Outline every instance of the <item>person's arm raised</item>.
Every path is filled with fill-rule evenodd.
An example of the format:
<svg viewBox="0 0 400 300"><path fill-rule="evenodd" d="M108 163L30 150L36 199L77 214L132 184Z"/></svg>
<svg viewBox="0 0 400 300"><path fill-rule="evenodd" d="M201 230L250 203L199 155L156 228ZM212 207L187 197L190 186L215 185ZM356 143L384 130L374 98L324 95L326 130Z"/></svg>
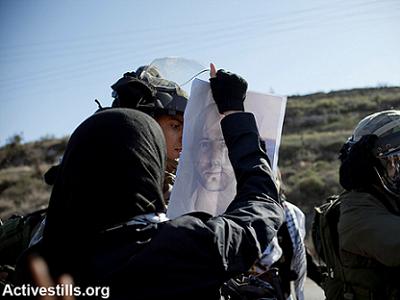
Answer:
<svg viewBox="0 0 400 300"><path fill-rule="evenodd" d="M212 62L210 65L210 84L213 96L218 108L219 113L225 116L235 113L244 111L243 101L245 100L247 88L247 82L241 77L233 73L227 72L221 69L217 73L215 65Z"/></svg>
<svg viewBox="0 0 400 300"><path fill-rule="evenodd" d="M217 72L211 68L211 74L216 76L210 79L212 94L220 113L225 115L221 122L221 126L237 182L237 194L224 214L208 223L220 239L220 252L224 260L223 264L227 270L233 271L249 267L261 254L276 234L284 219L283 209L280 203L274 177L266 152L259 135L254 115L244 112L243 103L246 97L247 83L244 79L235 74L221 70ZM233 236L227 237L227 233Z"/></svg>

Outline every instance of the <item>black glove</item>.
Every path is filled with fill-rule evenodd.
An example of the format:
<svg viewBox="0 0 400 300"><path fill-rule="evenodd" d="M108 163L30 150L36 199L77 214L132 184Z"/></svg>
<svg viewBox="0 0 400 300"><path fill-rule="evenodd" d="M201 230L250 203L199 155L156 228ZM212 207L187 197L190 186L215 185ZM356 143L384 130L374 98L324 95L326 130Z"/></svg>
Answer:
<svg viewBox="0 0 400 300"><path fill-rule="evenodd" d="M210 83L213 97L217 105L218 109L221 114L227 111L231 110L235 110L244 111L243 101L245 100L247 88L247 82L241 77L233 73L227 72L221 69L216 73L216 77L210 79Z"/></svg>

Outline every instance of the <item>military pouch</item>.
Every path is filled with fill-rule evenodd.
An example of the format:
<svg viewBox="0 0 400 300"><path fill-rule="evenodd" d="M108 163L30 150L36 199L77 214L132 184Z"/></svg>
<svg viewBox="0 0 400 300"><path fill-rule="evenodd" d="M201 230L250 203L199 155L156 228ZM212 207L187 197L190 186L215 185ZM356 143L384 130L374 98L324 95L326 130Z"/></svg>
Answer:
<svg viewBox="0 0 400 300"><path fill-rule="evenodd" d="M13 216L4 222L4 224L0 226L0 265L15 265L18 257L29 245L31 235L35 228L40 222L44 216L46 210L40 210L26 216Z"/></svg>

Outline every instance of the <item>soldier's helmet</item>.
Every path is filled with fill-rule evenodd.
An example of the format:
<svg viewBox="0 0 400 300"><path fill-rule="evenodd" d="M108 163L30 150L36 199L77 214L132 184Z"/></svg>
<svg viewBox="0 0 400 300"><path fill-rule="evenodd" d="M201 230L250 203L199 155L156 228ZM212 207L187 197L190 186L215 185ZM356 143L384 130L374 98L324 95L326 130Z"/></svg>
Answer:
<svg viewBox="0 0 400 300"><path fill-rule="evenodd" d="M375 135L378 137L373 149L373 154L378 160L380 165L375 167L375 171L376 171L383 187L390 193L400 198L400 110L386 110L369 115L360 121L354 130L353 135L348 139L349 148L358 141L365 135Z"/></svg>
<svg viewBox="0 0 400 300"><path fill-rule="evenodd" d="M162 78L158 70L153 66L143 66L138 68L135 72L128 72L112 86L114 100L111 107L124 107L137 109L153 116L165 114L170 115L183 114L185 110L188 98L187 94L180 88L178 84L172 81Z"/></svg>

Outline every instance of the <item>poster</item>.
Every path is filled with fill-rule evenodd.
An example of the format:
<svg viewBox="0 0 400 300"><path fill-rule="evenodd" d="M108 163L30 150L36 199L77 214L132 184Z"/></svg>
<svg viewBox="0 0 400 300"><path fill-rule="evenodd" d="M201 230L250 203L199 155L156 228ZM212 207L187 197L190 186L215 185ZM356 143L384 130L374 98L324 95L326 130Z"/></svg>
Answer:
<svg viewBox="0 0 400 300"><path fill-rule="evenodd" d="M184 116L183 147L178 167L176 180L172 192L167 212L168 218L174 218L193 211L203 211L215 215L223 213L234 197L236 192L236 182L232 166L229 160L228 153L221 130L220 123L222 118L213 99L209 83L196 78L192 85L189 101ZM246 112L252 112L255 116L260 135L266 144L267 153L274 171L276 171L284 117L286 106L286 97L259 93L248 91L244 105Z"/></svg>

